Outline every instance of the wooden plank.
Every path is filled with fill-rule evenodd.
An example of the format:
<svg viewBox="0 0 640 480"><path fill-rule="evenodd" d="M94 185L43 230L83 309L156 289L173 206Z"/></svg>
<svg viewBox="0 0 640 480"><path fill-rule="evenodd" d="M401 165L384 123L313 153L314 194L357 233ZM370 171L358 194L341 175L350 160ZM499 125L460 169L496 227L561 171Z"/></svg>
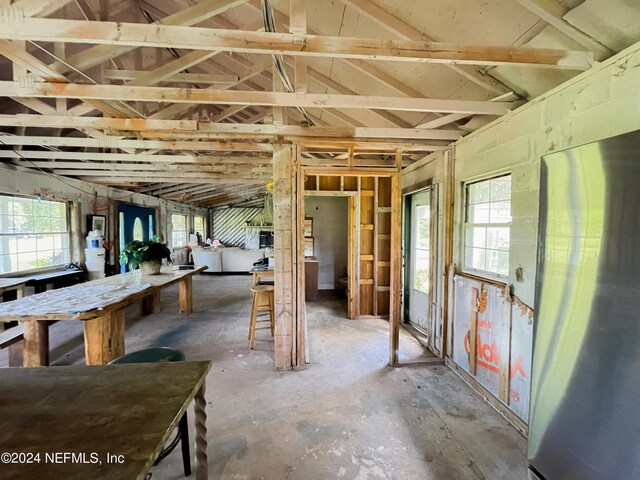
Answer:
<svg viewBox="0 0 640 480"><path fill-rule="evenodd" d="M373 257L372 259L374 263L373 280L374 289L373 306L373 315L379 315L378 302L378 264L379 242L378 210L379 208L379 178L375 176L374 183L374 211L373 226L374 246Z"/></svg>
<svg viewBox="0 0 640 480"><path fill-rule="evenodd" d="M177 26L56 19L25 18L23 22L5 25L0 32L0 39L74 43L88 43L108 46L112 52L114 46L122 47L122 53L136 47L174 48L192 50L223 50L234 52L271 54L276 53L294 55L398 61L487 65L528 65L542 67L585 70L591 67L594 55L585 52L551 49L496 46L477 46L431 42L371 39L305 35L303 44L295 43L292 34L284 33L256 32ZM76 65L70 56L69 63Z"/></svg>
<svg viewBox="0 0 640 480"><path fill-rule="evenodd" d="M38 82L27 86L15 81L0 81L0 96L23 98L39 97L54 98L68 98L84 100L103 100L213 104L282 107L368 109L383 109L400 111L462 113L497 116L508 113L512 104L504 102L393 97L357 95L343 95L312 93L302 94L277 92L226 90L167 87L155 87L120 85L104 85ZM454 140L460 138L459 132L418 129L408 129L415 130L412 134L420 138ZM296 130L305 135L309 134L306 127L292 127L289 134L294 136Z"/></svg>
<svg viewBox="0 0 640 480"><path fill-rule="evenodd" d="M90 117L76 117L64 115L38 115L19 114L15 115L0 115L0 126L48 127L53 128L84 128L107 129L140 131L149 130L168 130L172 132L178 132L183 131L187 132L196 131L198 128L197 122L190 120L161 120L118 118Z"/></svg>
<svg viewBox="0 0 640 480"><path fill-rule="evenodd" d="M348 239L348 298L347 315L349 319L353 319L357 318L357 306L358 297L356 293L358 288L357 267L357 238L358 220L357 218L358 196L350 196L348 199L348 226L349 230Z"/></svg>
<svg viewBox="0 0 640 480"><path fill-rule="evenodd" d="M399 38L406 40L421 41L435 41L423 33L415 29L408 24L372 2L367 0L340 0L344 3L371 20L386 30L391 32ZM507 87L494 78L487 78L486 74L480 72L475 68L463 65L449 64L445 64L445 66L485 89L497 94L502 94L510 91Z"/></svg>
<svg viewBox="0 0 640 480"><path fill-rule="evenodd" d="M391 234L390 245L391 255L389 304L390 342L390 355L389 364L395 366L398 362L399 334L400 324L400 315L402 292L402 255L401 244L402 240L401 223L401 192L402 184L401 173L398 173L391 178L391 212L390 216L391 226ZM402 157L401 152L397 152L397 156Z"/></svg>
<svg viewBox="0 0 640 480"><path fill-rule="evenodd" d="M597 61L601 61L616 53L593 38L567 22L562 18L570 10L556 0L515 0L521 5L539 17L547 23L563 33L589 50L595 52Z"/></svg>
<svg viewBox="0 0 640 480"><path fill-rule="evenodd" d="M247 0L203 0L198 3L189 7L183 8L173 14L163 18L153 24L147 25L155 29L160 25L194 25L243 4ZM81 51L68 57L65 62L54 62L50 67L61 73L68 73L75 69L83 71L133 50L136 46L110 45L106 44L92 47ZM95 25L105 22L91 22Z"/></svg>
<svg viewBox="0 0 640 480"><path fill-rule="evenodd" d="M113 135L104 135L100 138L62 137L52 136L37 136L15 135L13 136L3 136L1 140L3 145L12 145L16 146L23 145L36 146L106 148L136 149L147 150L155 149L162 150L222 151L253 152L272 152L271 144L267 143L242 142L190 141L152 140L128 139ZM66 152L55 152L58 154ZM34 118L32 123L36 123Z"/></svg>
<svg viewBox="0 0 640 480"><path fill-rule="evenodd" d="M294 237L297 233L291 230L296 217L297 209L295 198L296 172L293 148L289 145L278 144L273 146L274 150L273 159L274 198L275 296L275 310L274 363L277 370L292 369L297 361L297 356L294 352L297 335L297 284L297 243Z"/></svg>
<svg viewBox="0 0 640 480"><path fill-rule="evenodd" d="M295 252L295 258L297 278L296 285L297 292L296 296L297 304L297 322L296 331L297 335L296 346L296 362L294 368L299 369L303 368L308 360L306 354L308 344L306 318L306 272L304 232L305 212L304 181L304 175L299 172L299 162L301 154L297 146L294 146L294 156L296 160L295 167L296 171L295 186L296 216L292 223L292 227L297 248Z"/></svg>
<svg viewBox="0 0 640 480"><path fill-rule="evenodd" d="M103 73L103 79L122 80L133 81L129 84L135 85L146 84L142 79L144 74L148 74L154 71L155 77L149 80L154 84L162 82L183 83L214 84L226 84L237 83L240 78L236 75L208 74L194 73L175 73L165 76L158 80L158 69L150 71L120 70L105 70ZM199 63L210 58L211 53L196 52L199 54L192 62ZM185 67L184 57L180 57L181 63L175 66L178 72L190 67L194 64L189 61Z"/></svg>

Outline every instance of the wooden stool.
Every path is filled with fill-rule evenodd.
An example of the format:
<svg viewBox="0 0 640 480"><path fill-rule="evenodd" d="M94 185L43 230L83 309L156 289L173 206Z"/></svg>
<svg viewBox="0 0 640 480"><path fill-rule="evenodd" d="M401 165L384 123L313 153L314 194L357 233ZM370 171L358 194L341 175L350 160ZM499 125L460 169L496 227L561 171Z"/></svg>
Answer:
<svg viewBox="0 0 640 480"><path fill-rule="evenodd" d="M274 286L270 285L254 285L250 288L253 293L253 300L250 323L249 334L248 338L250 342L250 349L254 349L255 331L269 329L273 337L274 333L274 324L275 320L274 305ZM262 312L268 312L269 316L269 319L258 319L258 314ZM270 326L257 328L257 323L265 323L269 322Z"/></svg>

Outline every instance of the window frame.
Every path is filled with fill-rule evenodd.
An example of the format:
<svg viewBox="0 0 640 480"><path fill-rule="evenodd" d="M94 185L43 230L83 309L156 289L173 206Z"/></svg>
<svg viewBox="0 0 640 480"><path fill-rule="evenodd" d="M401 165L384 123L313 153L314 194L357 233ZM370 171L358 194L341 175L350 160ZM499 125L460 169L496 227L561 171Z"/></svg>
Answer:
<svg viewBox="0 0 640 480"><path fill-rule="evenodd" d="M199 233L201 234L203 239L207 239L206 228L207 228L206 221L206 216L202 215L194 215L193 218L193 233ZM200 232L196 227L196 219L201 217L202 221L202 229Z"/></svg>
<svg viewBox="0 0 640 480"><path fill-rule="evenodd" d="M71 202L63 200L41 198L41 200L46 202L60 204L64 206L65 216L65 223L64 225L65 231L55 232L38 232L24 233L24 235L34 235L38 234L45 235L51 235L66 234L67 238L67 248L62 248L62 251L67 250L67 258L64 262L46 266L8 272L0 272L0 278L33 273L39 273L57 270L74 261L73 259L74 253L74 238L72 220L72 207ZM39 196L34 196L11 194L0 192L0 197L21 199L26 200L38 200ZM21 234L11 233L0 233L0 236L15 236Z"/></svg>
<svg viewBox="0 0 640 480"><path fill-rule="evenodd" d="M188 238L189 230L188 219L188 215L186 214L176 212L172 212L171 214L171 248L180 248L188 246ZM179 216L184 218L184 222L185 230L177 230L173 227L175 226L174 219L175 216ZM174 245L174 232L184 232L184 245Z"/></svg>
<svg viewBox="0 0 640 480"><path fill-rule="evenodd" d="M512 182L512 173L509 171L489 176L466 181L462 183L463 202L462 205L462 224L461 247L461 267L463 272L469 274L479 277L504 283L509 277L509 266L506 274L489 271L467 265L467 237L469 228L479 227L484 228L492 228L499 227L508 228L509 232L509 246L507 251L510 262L512 245L511 238L511 229L513 221L513 215L511 215L511 221L502 223L473 223L469 222L469 187L473 185L498 179L505 177L511 177ZM508 202L509 200L510 212L512 205L512 188L510 189ZM498 200L494 202L490 201L488 202L481 202L489 204L501 202L506 200ZM485 247L484 250L496 250Z"/></svg>

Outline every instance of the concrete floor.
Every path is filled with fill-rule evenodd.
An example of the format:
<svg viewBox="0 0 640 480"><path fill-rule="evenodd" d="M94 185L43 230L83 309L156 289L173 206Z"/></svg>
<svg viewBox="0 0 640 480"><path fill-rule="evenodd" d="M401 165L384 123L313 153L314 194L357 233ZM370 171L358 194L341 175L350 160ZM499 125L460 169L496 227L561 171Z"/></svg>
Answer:
<svg viewBox="0 0 640 480"><path fill-rule="evenodd" d="M186 319L177 314L177 287L163 291L162 313L140 318L136 306L127 311L126 350L131 351L152 346L168 346L183 350L189 360L212 360L213 365L207 380L209 459L210 479L412 479L430 480L477 479L526 479L526 440L446 366L388 367L388 323L383 320L345 320L342 299L330 299L308 305L310 343L312 364L300 372L277 372L273 370L272 341L267 331L258 332L255 351L250 351L246 340L250 307L250 276L202 276L194 278L194 314ZM51 327L52 364L83 363L82 327L79 322L61 322ZM180 453L178 448L153 471L153 479L183 479ZM432 357L405 331L401 332L401 360L410 362ZM0 354L0 365L6 365L6 352Z"/></svg>

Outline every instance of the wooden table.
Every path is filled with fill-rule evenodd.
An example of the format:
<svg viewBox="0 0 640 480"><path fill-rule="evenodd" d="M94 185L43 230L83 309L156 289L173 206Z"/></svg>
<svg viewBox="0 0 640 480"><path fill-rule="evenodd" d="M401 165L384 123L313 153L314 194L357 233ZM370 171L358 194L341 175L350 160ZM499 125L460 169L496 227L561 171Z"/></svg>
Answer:
<svg viewBox="0 0 640 480"><path fill-rule="evenodd" d="M87 365L103 365L124 354L124 308L141 299L144 312L158 311L160 290L179 282L179 310L186 315L192 313L192 277L208 267L202 266L189 270L178 270L174 267L164 267L159 275L142 275L140 270L80 284L61 289L51 290L0 305L0 322L23 321L25 326L24 338L23 365L27 367L43 366L48 364L48 323L52 321L69 320L83 321L86 359Z"/></svg>
<svg viewBox="0 0 640 480"><path fill-rule="evenodd" d="M196 459L196 480L207 479L207 459L205 379L212 362L171 362L98 366L73 366L19 369L0 369L0 452L8 452L17 461L31 459L33 463L1 461L0 476L4 479L94 480L105 479L144 479L190 403L195 399ZM76 455L75 459L62 456L65 452ZM34 460L39 453L39 462Z"/></svg>
<svg viewBox="0 0 640 480"><path fill-rule="evenodd" d="M85 272L81 269L70 269L66 270L61 270L43 273L25 277L26 281L26 286L33 287L35 294L45 292L48 284L53 284L55 288L59 288L73 285L84 281L85 277Z"/></svg>
<svg viewBox="0 0 640 480"><path fill-rule="evenodd" d="M253 274L253 284L256 285L260 282L260 278L266 277L269 278L273 278L274 276L274 270L272 269L262 269L252 268L249 272Z"/></svg>

